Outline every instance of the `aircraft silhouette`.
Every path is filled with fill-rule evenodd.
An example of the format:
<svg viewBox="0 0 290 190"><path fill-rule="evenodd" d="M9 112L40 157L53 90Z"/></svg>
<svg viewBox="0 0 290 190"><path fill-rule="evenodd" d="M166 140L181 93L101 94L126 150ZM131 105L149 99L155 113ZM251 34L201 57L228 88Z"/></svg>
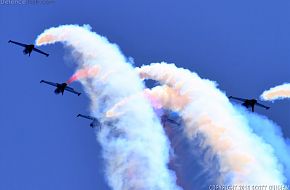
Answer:
<svg viewBox="0 0 290 190"><path fill-rule="evenodd" d="M50 55L36 48L35 47L33 44L25 44L10 40L9 39L8 43L12 43L23 47L25 48L23 51L24 54L28 54L30 57L30 55L32 52L33 51L40 53L48 57Z"/></svg>
<svg viewBox="0 0 290 190"><path fill-rule="evenodd" d="M78 95L78 96L82 94L78 92L73 89L74 88L68 87L67 83L55 83L43 80L41 80L40 83L45 83L56 87L55 92L54 90L55 94L57 94L61 93L63 96L63 94L65 90Z"/></svg>
<svg viewBox="0 0 290 190"><path fill-rule="evenodd" d="M98 119L97 119L93 117L80 114L78 114L77 117L82 117L93 121L90 123L90 127L95 128L95 127L99 127L101 130L101 124Z"/></svg>
<svg viewBox="0 0 290 190"><path fill-rule="evenodd" d="M266 109L270 109L270 107L264 105L259 103L258 102L256 99L246 99L230 96L229 95L229 99L232 99L237 100L243 102L242 105L246 107L247 108L251 108L252 112L254 112L254 109L255 105L262 107Z"/></svg>

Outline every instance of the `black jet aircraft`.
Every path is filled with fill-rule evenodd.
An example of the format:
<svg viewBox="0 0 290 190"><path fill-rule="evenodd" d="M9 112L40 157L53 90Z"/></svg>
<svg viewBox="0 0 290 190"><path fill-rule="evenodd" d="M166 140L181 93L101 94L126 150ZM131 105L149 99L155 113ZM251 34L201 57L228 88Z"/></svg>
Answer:
<svg viewBox="0 0 290 190"><path fill-rule="evenodd" d="M98 119L97 119L93 117L80 114L78 114L77 117L82 117L93 121L90 123L90 127L94 128L97 127L101 128L101 124Z"/></svg>
<svg viewBox="0 0 290 190"><path fill-rule="evenodd" d="M62 96L65 90L78 95L78 96L82 94L76 91L72 88L67 86L67 83L55 83L43 80L41 80L40 83L45 83L56 87L55 92L54 90L55 94L60 94L61 92Z"/></svg>
<svg viewBox="0 0 290 190"><path fill-rule="evenodd" d="M33 51L40 53L48 57L50 55L36 48L35 47L33 44L25 44L10 40L9 39L8 43L12 43L23 47L25 48L23 51L23 52L26 56L27 53L30 57L30 55L32 52Z"/></svg>
<svg viewBox="0 0 290 190"><path fill-rule="evenodd" d="M230 96L229 95L229 99L232 99L237 100L243 102L242 105L246 107L247 108L251 108L253 113L254 111L255 104L256 105L262 107L266 109L270 109L270 107L263 105L259 103L258 102L256 99L246 99Z"/></svg>

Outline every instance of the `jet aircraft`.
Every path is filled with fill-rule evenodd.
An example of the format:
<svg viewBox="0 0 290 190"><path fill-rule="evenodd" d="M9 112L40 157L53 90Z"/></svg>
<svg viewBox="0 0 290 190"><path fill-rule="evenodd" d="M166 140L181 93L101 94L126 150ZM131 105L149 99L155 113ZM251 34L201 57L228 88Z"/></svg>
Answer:
<svg viewBox="0 0 290 190"><path fill-rule="evenodd" d="M254 112L254 109L255 105L262 107L266 109L270 109L270 107L264 105L259 103L258 102L256 99L246 99L230 96L229 95L229 99L232 99L237 100L243 102L242 105L246 107L247 108L251 108L252 112Z"/></svg>
<svg viewBox="0 0 290 190"><path fill-rule="evenodd" d="M72 88L67 85L67 83L55 83L43 80L41 80L40 83L44 83L48 84L52 86L55 86L56 88L54 92L56 93L54 94L60 94L61 92L62 96L65 90L78 95L78 96L82 94L76 91Z"/></svg>
<svg viewBox="0 0 290 190"><path fill-rule="evenodd" d="M30 57L30 55L32 52L33 51L40 53L48 57L50 55L36 48L35 47L33 44L25 44L10 40L9 39L8 43L11 43L24 47L23 53L26 54L28 54Z"/></svg>
<svg viewBox="0 0 290 190"><path fill-rule="evenodd" d="M101 124L98 119L97 119L93 117L80 114L78 114L77 117L82 117L93 121L90 123L90 127L94 128L97 127L101 128Z"/></svg>

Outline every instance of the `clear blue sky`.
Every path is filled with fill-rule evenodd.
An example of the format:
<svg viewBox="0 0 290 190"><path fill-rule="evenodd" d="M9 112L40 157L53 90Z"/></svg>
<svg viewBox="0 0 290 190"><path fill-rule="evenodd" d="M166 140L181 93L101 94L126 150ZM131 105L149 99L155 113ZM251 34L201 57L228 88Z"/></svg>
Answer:
<svg viewBox="0 0 290 190"><path fill-rule="evenodd" d="M153 0L141 1L131 0L113 1L109 0L67 1L56 0L51 5L0 5L0 79L1 83L0 106L0 190L51 190L108 189L103 176L103 163L100 153L100 149L92 129L88 127L88 121L75 118L78 113L88 114L89 99L84 95L78 97L68 93L63 96L54 95L53 88L38 83L42 79L59 82L66 81L74 71L74 64L60 44L41 48L51 54L48 58L36 53L30 57L22 55L22 48L6 43L9 39L31 44L44 29L62 24L90 24L94 31L107 37L110 41L118 44L125 55L133 57L137 66L160 61L174 62L179 66L195 71L201 76L218 82L221 89L229 95L258 98L264 89L286 82L290 82L290 2L286 0L276 1L271 0L243 1L222 0L218 1L210 0L199 1L193 0L178 1L174 0ZM282 126L285 137L290 137L290 101L278 101L273 104L267 103L272 108L268 111L257 108L258 112L267 116ZM80 84L74 82L73 87L82 91ZM203 184L200 180L197 184Z"/></svg>

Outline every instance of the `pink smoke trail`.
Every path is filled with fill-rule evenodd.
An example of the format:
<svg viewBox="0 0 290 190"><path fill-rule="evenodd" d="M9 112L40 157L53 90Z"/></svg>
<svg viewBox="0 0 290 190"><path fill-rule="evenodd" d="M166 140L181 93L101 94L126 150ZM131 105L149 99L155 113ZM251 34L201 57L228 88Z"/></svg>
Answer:
<svg viewBox="0 0 290 190"><path fill-rule="evenodd" d="M96 65L95 64L94 66L83 68L76 71L74 75L70 77L70 79L66 82L69 84L77 80L80 80L86 78L91 78L96 76L99 72L99 67Z"/></svg>
<svg viewBox="0 0 290 190"><path fill-rule="evenodd" d="M266 101L271 101L281 99L290 98L290 84L286 83L286 84L281 85L271 88L270 89L263 92L261 96L261 100L262 99Z"/></svg>

